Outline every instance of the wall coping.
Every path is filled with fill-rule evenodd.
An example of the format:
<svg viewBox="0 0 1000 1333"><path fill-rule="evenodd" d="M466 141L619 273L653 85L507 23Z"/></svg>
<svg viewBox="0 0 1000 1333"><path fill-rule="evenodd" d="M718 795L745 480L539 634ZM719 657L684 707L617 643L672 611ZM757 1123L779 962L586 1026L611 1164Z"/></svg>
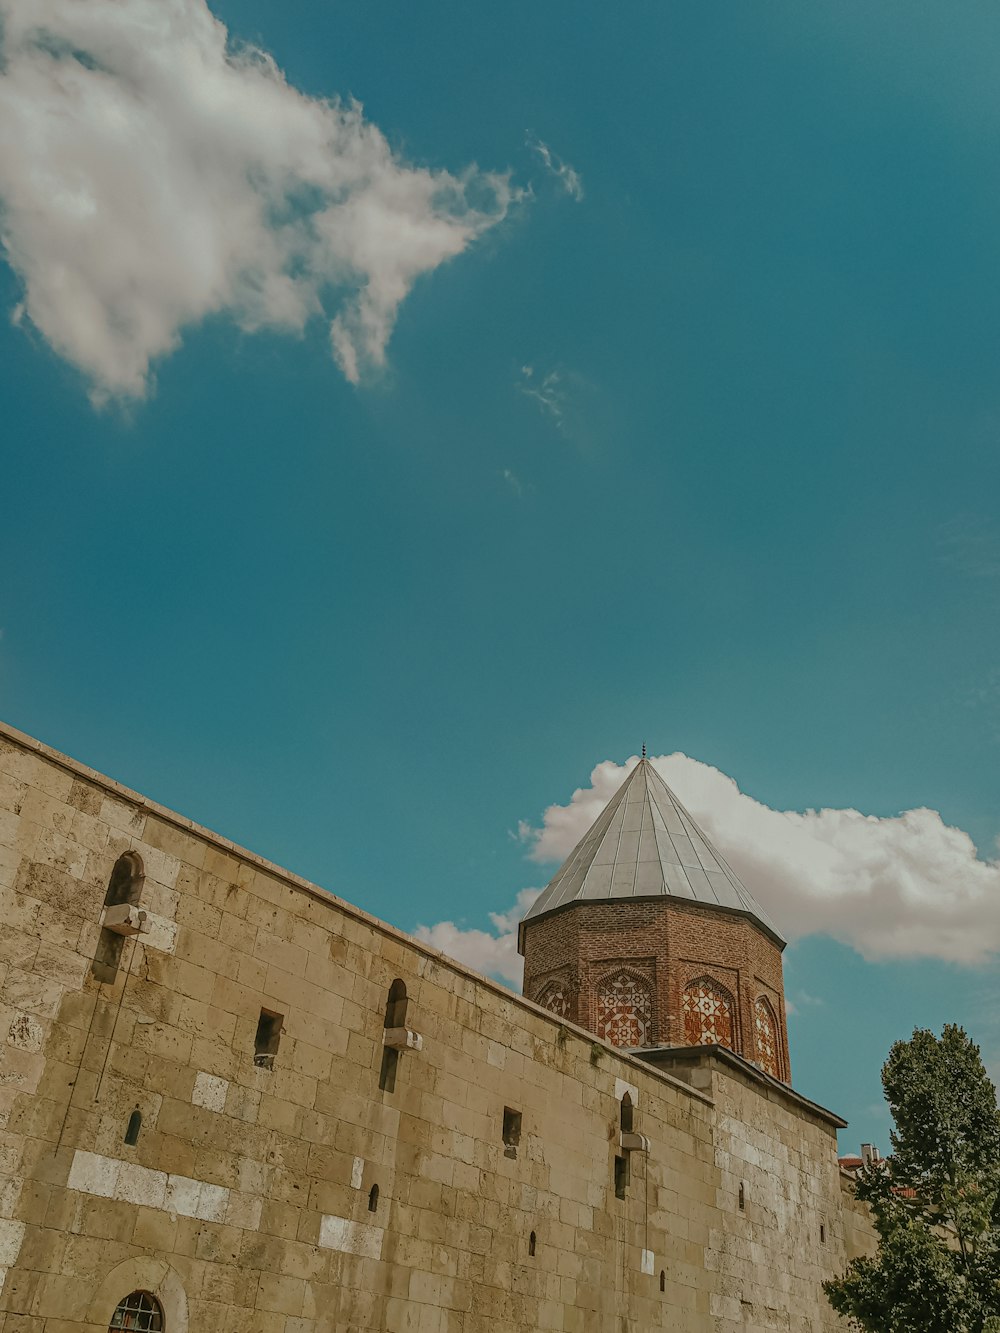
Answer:
<svg viewBox="0 0 1000 1333"><path fill-rule="evenodd" d="M711 1096L663 1070L649 1064L636 1054L629 1053L528 999L521 994L459 962L430 945L385 922L335 894L278 865L55 749L0 719L0 738L42 757L54 765L101 788L118 799L136 806L166 823L223 850L328 907L335 907L345 915L386 937L413 949L417 953L546 1021L554 1028L567 1031L594 1047L599 1047L624 1065L654 1076L688 1098L712 1106L715 1102Z"/></svg>
<svg viewBox="0 0 1000 1333"><path fill-rule="evenodd" d="M724 1046L716 1043L694 1046L653 1047L643 1050L639 1055L639 1059L655 1064L657 1059L676 1064L707 1065L713 1061L764 1087L768 1096L785 1101L797 1111L836 1129L848 1128L848 1122L835 1113L797 1092L790 1086L768 1074L758 1066Z"/></svg>

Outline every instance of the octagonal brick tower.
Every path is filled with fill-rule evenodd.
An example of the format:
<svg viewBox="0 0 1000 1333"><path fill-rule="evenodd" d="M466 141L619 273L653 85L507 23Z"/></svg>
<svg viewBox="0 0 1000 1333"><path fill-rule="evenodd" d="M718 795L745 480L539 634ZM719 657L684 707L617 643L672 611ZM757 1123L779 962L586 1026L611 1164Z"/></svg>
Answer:
<svg viewBox="0 0 1000 1333"><path fill-rule="evenodd" d="M781 960L784 943L761 907L702 832L645 756L640 760L520 923L518 946L525 959L524 995L620 1047L636 1048L717 1043L728 1047L780 1080L791 1081Z"/></svg>

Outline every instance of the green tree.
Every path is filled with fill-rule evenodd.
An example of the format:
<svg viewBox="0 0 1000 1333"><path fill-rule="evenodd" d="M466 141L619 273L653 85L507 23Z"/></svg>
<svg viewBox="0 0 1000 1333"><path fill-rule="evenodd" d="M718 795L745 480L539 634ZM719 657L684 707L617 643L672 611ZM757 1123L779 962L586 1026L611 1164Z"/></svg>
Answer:
<svg viewBox="0 0 1000 1333"><path fill-rule="evenodd" d="M870 1206L880 1245L875 1257L854 1259L843 1277L823 1284L831 1306L866 1333L1000 1333L1000 1121L995 1090L983 1067L978 1048L958 1026L946 1026L939 1039L930 1030L917 1029L910 1040L895 1043L882 1070L883 1087L894 1121L891 1158L866 1167L859 1175L856 1194Z"/></svg>

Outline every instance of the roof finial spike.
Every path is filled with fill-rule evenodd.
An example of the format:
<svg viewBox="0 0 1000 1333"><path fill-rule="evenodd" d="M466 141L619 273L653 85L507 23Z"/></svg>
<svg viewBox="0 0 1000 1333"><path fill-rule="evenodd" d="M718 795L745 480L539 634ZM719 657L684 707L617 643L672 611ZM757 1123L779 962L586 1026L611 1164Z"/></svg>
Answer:
<svg viewBox="0 0 1000 1333"><path fill-rule="evenodd" d="M641 754L642 759L646 759L646 745L643 741L642 748L642 756Z"/></svg>

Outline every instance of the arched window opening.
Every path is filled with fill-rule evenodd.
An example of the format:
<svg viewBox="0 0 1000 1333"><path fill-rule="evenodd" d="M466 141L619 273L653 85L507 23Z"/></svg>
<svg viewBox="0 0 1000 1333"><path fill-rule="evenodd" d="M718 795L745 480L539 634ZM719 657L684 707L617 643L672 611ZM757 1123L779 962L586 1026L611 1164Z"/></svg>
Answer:
<svg viewBox="0 0 1000 1333"><path fill-rule="evenodd" d="M134 906L138 904L142 890L144 870L141 858L136 852L127 852L118 858L111 873L104 902L105 908L127 904ZM125 936L113 930L102 928L99 936L91 969L94 976L102 983L111 984L115 981L122 955Z"/></svg>
<svg viewBox="0 0 1000 1333"><path fill-rule="evenodd" d="M605 977L599 986L597 997L597 1035L619 1048L636 1048L650 1045L652 1041L652 996L650 984L643 978L623 970Z"/></svg>
<svg viewBox="0 0 1000 1333"><path fill-rule="evenodd" d="M144 873L141 857L136 852L127 852L118 858L112 871L105 899L104 906L114 906L124 904L137 905L140 898Z"/></svg>
<svg viewBox="0 0 1000 1333"><path fill-rule="evenodd" d="M529 1257L534 1257L536 1253L536 1235L535 1231L530 1231L528 1249Z"/></svg>
<svg viewBox="0 0 1000 1333"><path fill-rule="evenodd" d="M682 1000L685 1040L687 1045L719 1044L735 1050L735 1005L729 992L710 977L702 977L690 983L685 989Z"/></svg>
<svg viewBox="0 0 1000 1333"><path fill-rule="evenodd" d="M124 1138L125 1145L133 1146L137 1143L140 1134L142 1122L142 1115L138 1108L131 1113Z"/></svg>
<svg viewBox="0 0 1000 1333"><path fill-rule="evenodd" d="M389 989L386 1007L384 1025L385 1029L406 1027L408 998L405 984L402 980L397 978L392 983Z"/></svg>
<svg viewBox="0 0 1000 1333"><path fill-rule="evenodd" d="M620 1107L620 1130L624 1134L633 1132L634 1110L632 1100L629 1093L625 1092L621 1100Z"/></svg>
<svg viewBox="0 0 1000 1333"><path fill-rule="evenodd" d="M780 1048L777 1035L777 1025L772 1006L766 997L757 997L754 1008L756 1056L757 1062L764 1071L776 1078L781 1078L780 1056Z"/></svg>
<svg viewBox="0 0 1000 1333"><path fill-rule="evenodd" d="M665 1292L665 1270L661 1270L659 1276L659 1289L661 1293Z"/></svg>
<svg viewBox="0 0 1000 1333"><path fill-rule="evenodd" d="M738 1206L741 1211L745 1210L745 1186L743 1182L739 1183L738 1196Z"/></svg>
<svg viewBox="0 0 1000 1333"><path fill-rule="evenodd" d="M123 1299L116 1308L109 1325L109 1333L113 1333L117 1330L130 1330L136 1333L159 1333L163 1328L163 1314L159 1303L151 1293L144 1291L134 1291Z"/></svg>
<svg viewBox="0 0 1000 1333"><path fill-rule="evenodd" d="M379 1197L379 1185L373 1184L369 1192L368 1201L368 1211L374 1214L377 1210Z"/></svg>

